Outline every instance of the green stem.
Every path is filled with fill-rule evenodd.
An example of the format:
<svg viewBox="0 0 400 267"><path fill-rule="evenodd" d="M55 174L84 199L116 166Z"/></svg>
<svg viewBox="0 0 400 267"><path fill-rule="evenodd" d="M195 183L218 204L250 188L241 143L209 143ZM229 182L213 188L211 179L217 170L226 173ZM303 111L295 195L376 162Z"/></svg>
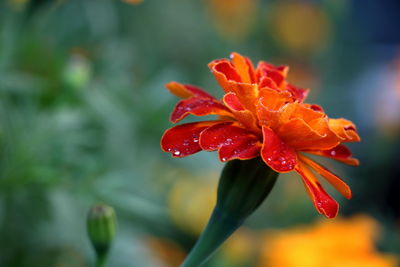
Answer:
<svg viewBox="0 0 400 267"><path fill-rule="evenodd" d="M96 267L104 267L106 266L107 256L105 255L101 255L103 256L98 256L96 262Z"/></svg>
<svg viewBox="0 0 400 267"><path fill-rule="evenodd" d="M223 242L229 238L234 231L242 225L243 221L237 218L231 214L225 212L217 206L216 206L211 216L210 220L201 236L198 240L195 245L192 249L190 253L180 267L197 267L202 265L213 255Z"/></svg>

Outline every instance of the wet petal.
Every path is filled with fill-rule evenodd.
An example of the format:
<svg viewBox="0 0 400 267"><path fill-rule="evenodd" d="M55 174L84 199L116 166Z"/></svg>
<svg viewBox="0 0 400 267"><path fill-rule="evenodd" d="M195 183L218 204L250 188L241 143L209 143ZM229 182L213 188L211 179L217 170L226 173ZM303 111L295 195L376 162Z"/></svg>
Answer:
<svg viewBox="0 0 400 267"><path fill-rule="evenodd" d="M178 83L173 81L165 85L168 90L173 94L181 98L188 98L194 96L196 96L206 98L215 99L215 98L206 92L199 88L192 85Z"/></svg>
<svg viewBox="0 0 400 267"><path fill-rule="evenodd" d="M298 155L300 159L311 167L321 175L337 190L345 197L350 200L352 196L352 193L350 187L336 175L334 174L323 166L315 162L309 158L302 155Z"/></svg>
<svg viewBox="0 0 400 267"><path fill-rule="evenodd" d="M328 218L332 218L336 217L338 212L339 206L337 202L333 198L328 195L313 173L311 171L304 163L300 161L296 170L300 175L307 191L315 207L319 213L324 215Z"/></svg>
<svg viewBox="0 0 400 267"><path fill-rule="evenodd" d="M170 152L173 157L184 157L193 154L202 150L199 144L199 137L201 132L211 126L221 123L221 121L206 121L200 122L188 123L176 126L166 130L161 140L161 148L166 152Z"/></svg>
<svg viewBox="0 0 400 267"><path fill-rule="evenodd" d="M219 150L219 156L221 161L227 161L233 159L250 159L259 156L261 145L259 138L247 130L232 122L224 122L208 128L201 133L200 138L200 147L204 150L210 151Z"/></svg>
<svg viewBox="0 0 400 267"><path fill-rule="evenodd" d="M197 116L213 115L228 116L232 116L232 114L228 108L223 105L223 104L216 100L197 97L193 97L191 98L185 99L178 102L171 114L170 118L171 122L175 123L181 120L190 114Z"/></svg>
<svg viewBox="0 0 400 267"><path fill-rule="evenodd" d="M332 158L343 163L353 166L357 166L359 165L359 161L357 159L353 158L350 149L343 145L339 145L329 150L313 151L306 151L306 152L317 155Z"/></svg>
<svg viewBox="0 0 400 267"><path fill-rule="evenodd" d="M297 156L295 150L290 147L281 140L270 128L266 127L262 127L263 135L263 144L261 152L261 155L265 163L273 169L278 172L286 172L290 171L294 169L297 163Z"/></svg>

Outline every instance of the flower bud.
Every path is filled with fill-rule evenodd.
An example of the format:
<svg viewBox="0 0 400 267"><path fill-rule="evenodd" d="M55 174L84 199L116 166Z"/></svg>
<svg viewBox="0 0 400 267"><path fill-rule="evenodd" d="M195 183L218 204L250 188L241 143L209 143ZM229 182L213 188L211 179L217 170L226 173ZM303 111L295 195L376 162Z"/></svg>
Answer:
<svg viewBox="0 0 400 267"><path fill-rule="evenodd" d="M87 230L89 238L96 252L98 261L101 262L105 261L110 247L116 233L116 215L114 209L110 206L103 204L97 204L92 206L88 213L87 220Z"/></svg>

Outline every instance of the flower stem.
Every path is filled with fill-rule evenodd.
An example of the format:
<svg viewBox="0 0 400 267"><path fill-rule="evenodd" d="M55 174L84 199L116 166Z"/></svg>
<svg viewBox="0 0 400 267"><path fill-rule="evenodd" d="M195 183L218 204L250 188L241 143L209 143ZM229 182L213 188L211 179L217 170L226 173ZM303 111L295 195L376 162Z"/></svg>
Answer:
<svg viewBox="0 0 400 267"><path fill-rule="evenodd" d="M182 267L195 267L202 266L231 234L242 225L246 218L252 214L268 196L274 185L279 174L268 167L260 157L249 160L234 160L227 163L224 168L219 181L217 196L217 202L208 224L197 242L181 266Z"/></svg>
<svg viewBox="0 0 400 267"><path fill-rule="evenodd" d="M243 221L230 214L225 212L216 206L206 227L204 231L199 239L181 266L182 267L196 267L200 266L206 262L214 253L226 239L228 239L233 232L242 225Z"/></svg>
<svg viewBox="0 0 400 267"><path fill-rule="evenodd" d="M106 265L106 257L104 256L99 256L101 257L97 257L96 261L96 265L94 266L99 267L105 267Z"/></svg>

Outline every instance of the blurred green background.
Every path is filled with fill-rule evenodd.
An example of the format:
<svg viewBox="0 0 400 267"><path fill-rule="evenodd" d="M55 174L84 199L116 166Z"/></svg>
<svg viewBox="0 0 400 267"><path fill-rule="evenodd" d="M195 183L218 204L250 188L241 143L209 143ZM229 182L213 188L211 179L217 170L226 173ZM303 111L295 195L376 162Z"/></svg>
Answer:
<svg viewBox="0 0 400 267"><path fill-rule="evenodd" d="M232 50L248 56L254 61L264 60L277 64L290 64L289 80L297 85L311 88L308 102L321 104L330 117L344 117L353 121L358 127L363 142L350 146L361 163L360 167L354 168L327 161L323 163L333 168L351 185L354 197L350 202L328 189L341 204L340 216L347 219L361 213L372 226L354 238L365 244L370 241L372 246L346 256L367 255L380 260L372 266L396 266L395 259L400 253L400 48L399 20L400 4L397 0L378 1L366 0L277 1L247 0L125 0L58 0L2 0L0 4L0 267L41 266L92 266L95 257L86 236L86 212L93 203L102 202L112 205L117 212L119 228L110 256L109 266L177 266L194 243L209 215L213 204L219 172L224 165L217 160L217 154L202 152L184 159L173 159L159 148L159 140L164 130L170 127L169 114L177 99L164 90L164 84L172 80L197 85L221 98L222 92L206 66L213 59L227 57ZM213 267L235 266L308 267L314 266L300 260L294 265L273 262L267 233L273 229L288 234L302 225L309 227L324 219L316 213L303 188L299 178L294 174L282 174L270 197L223 249L206 266ZM306 259L318 253L315 249L300 253ZM369 266L354 259L355 265L343 263L335 266ZM342 246L350 251L357 246L344 240ZM340 260L342 252L332 252L332 261ZM355 218L354 229L360 229ZM291 242L285 241L290 252ZM367 237L365 243L358 236Z"/></svg>

